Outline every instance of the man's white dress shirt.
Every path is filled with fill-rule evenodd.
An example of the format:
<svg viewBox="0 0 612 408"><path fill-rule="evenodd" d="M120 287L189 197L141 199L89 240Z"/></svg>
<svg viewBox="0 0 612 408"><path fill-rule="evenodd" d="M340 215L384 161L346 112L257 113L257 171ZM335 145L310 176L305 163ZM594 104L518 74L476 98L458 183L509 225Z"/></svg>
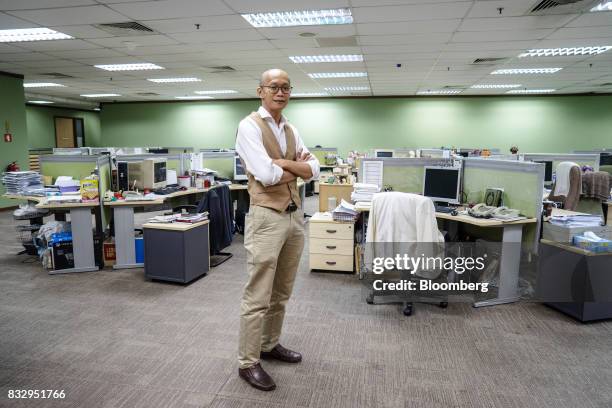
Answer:
<svg viewBox="0 0 612 408"><path fill-rule="evenodd" d="M274 185L278 183L282 176L283 170L280 166L276 165L266 152L263 142L261 130L254 120L248 117L240 122L237 135L236 144L236 150L244 162L247 171L253 175L256 180L260 182L265 186ZM278 126L270 114L262 105L258 110L259 114L269 126L280 146L283 154L286 154L287 147L285 131L286 118L282 115L280 123ZM289 124L295 137L296 154L301 151L304 152L309 152L305 146L297 130L293 125ZM311 168L313 175L311 179L318 179L319 175L319 162L313 155L312 158L307 162Z"/></svg>

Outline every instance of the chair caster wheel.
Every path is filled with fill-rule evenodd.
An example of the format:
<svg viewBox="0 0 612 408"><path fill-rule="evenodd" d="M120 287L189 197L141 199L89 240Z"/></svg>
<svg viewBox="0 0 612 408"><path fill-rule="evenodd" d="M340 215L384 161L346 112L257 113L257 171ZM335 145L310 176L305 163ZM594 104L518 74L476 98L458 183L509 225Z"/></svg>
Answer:
<svg viewBox="0 0 612 408"><path fill-rule="evenodd" d="M369 304L374 304L374 296L372 295L368 295L366 298L366 303Z"/></svg>
<svg viewBox="0 0 612 408"><path fill-rule="evenodd" d="M412 314L412 304L407 304L403 310L403 314L406 316L411 316Z"/></svg>
<svg viewBox="0 0 612 408"><path fill-rule="evenodd" d="M448 302L440 302L438 306L443 309L447 308L448 306Z"/></svg>

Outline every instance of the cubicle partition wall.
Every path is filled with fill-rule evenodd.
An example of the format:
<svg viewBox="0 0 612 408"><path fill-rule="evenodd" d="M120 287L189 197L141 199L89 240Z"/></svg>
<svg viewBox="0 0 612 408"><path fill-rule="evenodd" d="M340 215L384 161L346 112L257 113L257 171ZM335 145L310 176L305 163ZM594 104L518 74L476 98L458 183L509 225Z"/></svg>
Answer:
<svg viewBox="0 0 612 408"><path fill-rule="evenodd" d="M594 171L599 171L599 153L581 154L572 154L550 153L526 153L522 155L524 161L553 161L553 171L555 171L558 164L565 161L569 161L574 162L581 166L587 165L593 167Z"/></svg>
<svg viewBox="0 0 612 408"><path fill-rule="evenodd" d="M523 238L523 242L534 242L533 250L536 250L539 235L543 193L545 165L540 163L474 158L468 158L463 160L463 186L464 198L469 203L483 203L487 188L500 188L504 190L503 197L503 205L511 208L520 210L521 214L529 218L537 218L539 223L532 225L527 225Z"/></svg>
<svg viewBox="0 0 612 408"><path fill-rule="evenodd" d="M59 148L55 147L57 148L53 148L53 154L58 155L91 155L90 148L88 147L66 148Z"/></svg>
<svg viewBox="0 0 612 408"><path fill-rule="evenodd" d="M395 191L421 194L423 190L424 166L431 166L448 165L452 162L447 159L419 158L363 158L359 170L359 180L363 183L363 169L364 163L371 162L383 162L383 184L391 187Z"/></svg>
<svg viewBox="0 0 612 408"><path fill-rule="evenodd" d="M181 158L179 154L130 154L126 155L116 155L115 158L117 162L123 161L128 162L135 162L142 161L146 159L159 159L166 158L167 162L167 169L176 171L178 175L182 174L184 170L182 165Z"/></svg>
<svg viewBox="0 0 612 408"><path fill-rule="evenodd" d="M608 148L603 148L605 149L582 151L574 151L574 153L579 154L596 154L600 157L599 168L600 171L604 171L612 175L612 149Z"/></svg>
<svg viewBox="0 0 612 408"><path fill-rule="evenodd" d="M217 171L217 176L233 180L234 176L234 166L236 151L216 152L210 152L202 151L203 161L203 167L211 169Z"/></svg>
<svg viewBox="0 0 612 408"><path fill-rule="evenodd" d="M308 149L311 153L313 155L317 158L320 164L320 165L324 166L326 165L325 160L325 156L328 154L332 154L336 155L338 154L338 150L337 148L329 147L309 147Z"/></svg>
<svg viewBox="0 0 612 408"><path fill-rule="evenodd" d="M102 198L104 193L111 188L111 164L109 155L72 155L55 154L40 156L40 173L45 176L51 176L54 183L58 176L71 176L74 180L79 180L89 176L94 172L98 174L99 179L98 190L99 188L101 223L100 227L103 231L107 228L110 217L110 212L102 206Z"/></svg>

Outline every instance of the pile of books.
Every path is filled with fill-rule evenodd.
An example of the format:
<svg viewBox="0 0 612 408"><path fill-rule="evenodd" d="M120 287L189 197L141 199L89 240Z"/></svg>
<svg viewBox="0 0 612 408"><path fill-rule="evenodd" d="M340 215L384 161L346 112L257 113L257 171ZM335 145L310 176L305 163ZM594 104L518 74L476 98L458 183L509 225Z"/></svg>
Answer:
<svg viewBox="0 0 612 408"><path fill-rule="evenodd" d="M208 218L208 212L204 212L202 213L191 214L187 213L179 214L175 221L178 222L191 223L195 223L207 220Z"/></svg>
<svg viewBox="0 0 612 408"><path fill-rule="evenodd" d="M33 171L19 171L15 172L3 172L2 182L5 186L6 192L7 194L26 195L29 190L36 189L42 189L43 187L41 175L37 172Z"/></svg>

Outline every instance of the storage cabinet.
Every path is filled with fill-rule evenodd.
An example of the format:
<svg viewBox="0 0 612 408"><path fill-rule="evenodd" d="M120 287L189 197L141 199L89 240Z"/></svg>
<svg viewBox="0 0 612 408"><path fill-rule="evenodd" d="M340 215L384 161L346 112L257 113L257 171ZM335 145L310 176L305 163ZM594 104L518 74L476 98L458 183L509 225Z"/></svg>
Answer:
<svg viewBox="0 0 612 408"><path fill-rule="evenodd" d="M207 273L210 269L209 246L209 220L196 223L173 223L169 224L149 223L143 225L145 250L145 278L153 279L184 283L187 283Z"/></svg>
<svg viewBox="0 0 612 408"><path fill-rule="evenodd" d="M330 213L324 213L320 212L313 215L310 220L309 243L309 250L310 270L317 270L342 271L354 272L354 222L344 222L334 221Z"/></svg>

